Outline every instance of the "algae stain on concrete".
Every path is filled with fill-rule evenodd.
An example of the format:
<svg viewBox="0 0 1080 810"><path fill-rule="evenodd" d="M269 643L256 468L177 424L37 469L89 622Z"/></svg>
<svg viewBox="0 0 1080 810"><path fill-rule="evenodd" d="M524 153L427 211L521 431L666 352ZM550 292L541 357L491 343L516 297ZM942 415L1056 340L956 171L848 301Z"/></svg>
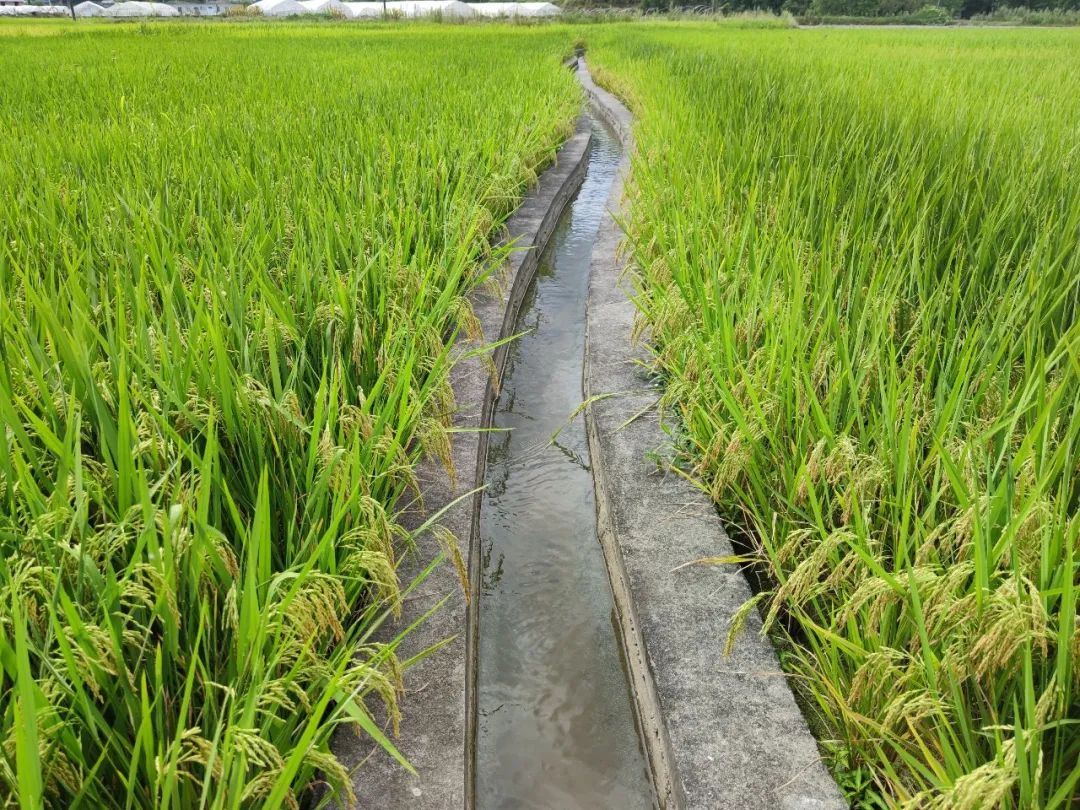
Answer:
<svg viewBox="0 0 1080 810"><path fill-rule="evenodd" d="M560 221L534 283L524 300L516 331L531 330L512 346L493 427L510 430L491 434L481 521L481 582L479 628L477 771L476 807L480 810L500 808L616 808L630 810L655 806L618 642L612 627L612 600L603 557L596 535L595 502L583 419L565 422L581 403L586 299L592 249L621 153L619 142L603 124L593 120L593 145L584 184ZM562 428L554 444L547 443Z"/></svg>

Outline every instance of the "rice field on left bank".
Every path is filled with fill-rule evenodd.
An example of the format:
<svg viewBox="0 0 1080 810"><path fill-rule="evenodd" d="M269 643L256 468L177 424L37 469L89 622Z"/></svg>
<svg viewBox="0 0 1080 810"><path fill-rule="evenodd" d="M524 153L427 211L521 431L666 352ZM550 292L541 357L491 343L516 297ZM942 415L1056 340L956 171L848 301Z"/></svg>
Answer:
<svg viewBox="0 0 1080 810"><path fill-rule="evenodd" d="M401 674L393 647L372 641L374 623L400 603L395 559L409 539L396 510L413 496L413 464L422 452L443 453L453 398L447 383L452 336L473 326L465 296L501 257L490 236L573 125L579 98L571 76L558 65L566 34L555 29L331 29L325 26L76 25L26 22L0 29L0 354L0 780L5 807L210 807L297 806L323 781L348 800L349 779L326 745L333 729L344 722L380 737L367 709L383 701L392 717Z"/></svg>

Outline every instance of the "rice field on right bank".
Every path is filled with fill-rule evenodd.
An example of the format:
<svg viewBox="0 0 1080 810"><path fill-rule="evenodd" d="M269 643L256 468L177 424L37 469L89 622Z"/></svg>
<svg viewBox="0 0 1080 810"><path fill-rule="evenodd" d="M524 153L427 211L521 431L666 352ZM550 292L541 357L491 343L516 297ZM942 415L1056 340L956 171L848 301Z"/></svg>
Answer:
<svg viewBox="0 0 1080 810"><path fill-rule="evenodd" d="M1080 780L1080 636L1076 625L1080 483L1080 250L1080 33L1072 31L746 31L682 25L641 25L588 32L589 62L598 80L628 101L639 119L628 228L640 309L667 386L663 404L678 416L685 473L710 493L767 585L745 609L759 608L768 631L791 639L784 663L811 704L830 765L855 808L1075 808ZM739 627L716 628L736 644Z"/></svg>

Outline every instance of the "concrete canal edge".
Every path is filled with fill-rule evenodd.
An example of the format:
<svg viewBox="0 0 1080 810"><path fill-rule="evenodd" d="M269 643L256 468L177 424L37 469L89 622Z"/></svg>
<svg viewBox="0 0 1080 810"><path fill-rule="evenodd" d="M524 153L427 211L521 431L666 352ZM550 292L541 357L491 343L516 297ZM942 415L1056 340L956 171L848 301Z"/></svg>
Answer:
<svg viewBox="0 0 1080 810"><path fill-rule="evenodd" d="M487 357L467 355L452 368L451 381L457 406L452 447L457 480L452 482L436 459L424 458L417 469L424 509L406 513L403 524L414 531L432 515L446 509L437 522L455 535L468 575L472 601L467 603L455 566L448 559L439 564L404 599L402 617L379 628L378 639L386 642L428 614L432 614L403 639L397 653L403 662L435 645L444 645L406 671L406 692L401 701L401 738L392 740L418 773L411 775L366 736L343 730L336 734L331 747L346 767L354 770L354 789L361 805L392 809L453 810L473 807L476 719L475 673L478 625L480 488L484 485L488 435L506 357L505 344L488 355L494 362L494 375ZM583 116L574 135L558 150L555 164L544 171L505 226L506 237L518 247L496 274L496 282L480 288L469 298L488 344L510 337L517 320L519 306L536 273L541 256L562 213L584 179L591 136ZM430 532L423 533L398 566L402 585L410 583L444 553L442 542ZM460 357L480 348L482 343L460 335L453 349Z"/></svg>
<svg viewBox="0 0 1080 810"><path fill-rule="evenodd" d="M662 468L649 456L665 455L670 443L653 408L659 393L643 372L648 353L632 340L635 312L618 252L623 235L614 218L625 213L623 189L634 147L631 113L612 95L595 84L582 58L575 71L594 110L610 124L624 145L624 154L594 246L588 297L584 372L585 415L596 494L598 530L607 565L641 733L660 807L738 810L835 810L847 807L820 754L769 641L760 637L760 617L754 612L730 657L723 654L724 641L731 617L752 593L737 566L684 566L692 560L735 553L711 501L686 480Z"/></svg>
<svg viewBox="0 0 1080 810"><path fill-rule="evenodd" d="M723 640L730 617L751 591L738 569L681 565L691 560L732 553L730 542L709 500L680 477L662 471L648 455L666 446L666 435L650 409L659 394L640 370L647 353L630 339L635 315L617 252L623 236L610 213L600 225L591 261L583 380L586 399L612 394L590 403L585 413L596 493L598 532L607 563L642 741L661 808L824 810L847 807L820 757L770 644L756 634L761 620L754 614L732 656L723 657ZM418 772L412 776L366 736L340 731L331 745L345 766L354 769L354 789L361 805L426 810L472 810L475 781L477 606L479 590L479 519L490 425L507 354L503 345L490 354L496 373L482 355L463 358L450 375L457 405L452 450L457 479L452 483L436 459L424 459L417 468L424 508L407 513L403 522L412 531L444 509L438 523L456 536L474 598L467 604L455 567L448 561L432 566L445 549L432 532L423 533L398 566L403 585L430 569L426 578L406 595L401 618L379 628L377 639L388 641L427 615L397 648L402 661L441 644L407 671L400 738L393 741ZM511 336L522 300L537 271L539 259L561 215L584 179L590 138L585 118L506 225L506 234L518 247L497 274L498 283L477 290L470 299L488 343ZM623 186L633 151L632 116L615 97L595 85L582 59L570 62L594 111L613 127L625 150L608 202L609 212L623 214ZM482 345L462 335L453 348L463 356Z"/></svg>

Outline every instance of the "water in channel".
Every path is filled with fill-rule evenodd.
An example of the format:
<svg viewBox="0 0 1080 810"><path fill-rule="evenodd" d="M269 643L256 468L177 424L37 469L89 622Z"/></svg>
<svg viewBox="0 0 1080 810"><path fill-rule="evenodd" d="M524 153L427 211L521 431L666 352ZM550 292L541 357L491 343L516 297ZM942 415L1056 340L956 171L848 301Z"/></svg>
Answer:
<svg viewBox="0 0 1080 810"><path fill-rule="evenodd" d="M479 810L531 808L636 810L654 805L614 623L611 592L596 532L594 492L583 418L566 422L581 403L586 300L591 252L621 154L621 145L603 123L592 120L593 142L583 186L561 219L540 264L538 276L523 302L516 332L529 331L512 345L494 423L502 431L491 434L481 524L482 581L480 599L476 805Z"/></svg>

